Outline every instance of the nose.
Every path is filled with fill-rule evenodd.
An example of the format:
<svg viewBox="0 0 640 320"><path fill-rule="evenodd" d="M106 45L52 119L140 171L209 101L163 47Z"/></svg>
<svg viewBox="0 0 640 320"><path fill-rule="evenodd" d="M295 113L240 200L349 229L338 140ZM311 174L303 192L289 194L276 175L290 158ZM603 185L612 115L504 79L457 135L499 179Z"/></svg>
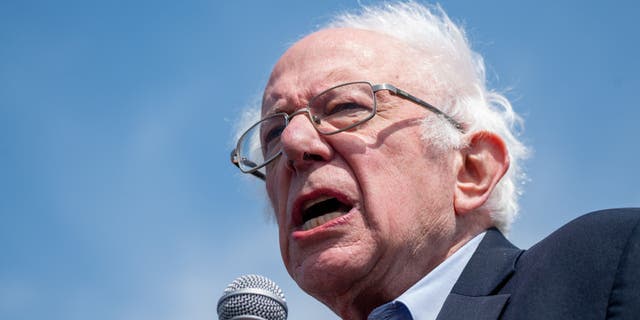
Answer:
<svg viewBox="0 0 640 320"><path fill-rule="evenodd" d="M314 127L309 117L309 114L305 112L296 113L295 112L292 116L287 126L281 134L282 156L287 169L297 173L307 169L315 163L328 161L332 157L333 153L331 145L326 140Z"/></svg>

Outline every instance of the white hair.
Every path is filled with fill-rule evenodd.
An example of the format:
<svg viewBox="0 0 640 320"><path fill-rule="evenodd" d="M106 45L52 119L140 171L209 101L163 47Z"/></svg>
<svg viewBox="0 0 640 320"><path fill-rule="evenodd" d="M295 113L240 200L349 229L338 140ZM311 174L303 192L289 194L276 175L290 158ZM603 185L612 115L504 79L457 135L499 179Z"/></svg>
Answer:
<svg viewBox="0 0 640 320"><path fill-rule="evenodd" d="M498 92L486 88L485 67L482 56L472 50L462 28L453 23L440 6L424 6L413 1L396 3L388 3L378 6L362 6L359 13L341 13L319 29L336 28L353 28L374 31L394 37L423 53L424 60L415 62L424 75L424 87L434 94L432 103L466 127L463 135L447 122L437 117L427 117L423 122L423 139L432 147L442 150L465 147L467 139L472 133L484 131L493 132L502 138L508 150L510 159L510 167L493 191L490 197L479 210L490 213L494 223L500 230L507 233L519 210L518 199L521 193L520 187L526 179L521 162L527 157L528 148L516 137L524 122L514 111L508 99ZM253 112L245 113L239 127L257 121L260 113L255 106Z"/></svg>
<svg viewBox="0 0 640 320"><path fill-rule="evenodd" d="M485 68L482 56L472 50L462 28L453 23L440 6L427 7L411 1L407 2L362 7L359 13L343 13L321 28L353 28L374 31L391 36L424 53L424 60L416 62L420 70L428 70L428 78L423 82L429 92L435 92L436 106L465 125L465 133L461 134L445 121L434 117L427 117L423 124L423 137L430 145L441 149L460 148L464 147L470 134L482 131L488 131L496 134L502 138L508 150L510 159L510 167L480 210L490 213L494 223L502 232L507 232L519 210L518 199L521 193L520 187L524 182L526 177L522 169L522 162L528 154L528 149L517 137L524 122L514 111L508 99L501 94L486 87Z"/></svg>

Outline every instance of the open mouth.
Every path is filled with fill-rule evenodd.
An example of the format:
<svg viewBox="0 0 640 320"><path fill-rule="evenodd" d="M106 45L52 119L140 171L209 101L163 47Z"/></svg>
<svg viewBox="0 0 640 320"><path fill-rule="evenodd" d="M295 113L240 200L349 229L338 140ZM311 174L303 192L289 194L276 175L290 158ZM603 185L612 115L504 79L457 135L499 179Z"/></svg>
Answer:
<svg viewBox="0 0 640 320"><path fill-rule="evenodd" d="M353 207L344 203L333 197L322 197L305 205L302 214L302 222L303 220L302 228L304 231L312 229L349 212Z"/></svg>

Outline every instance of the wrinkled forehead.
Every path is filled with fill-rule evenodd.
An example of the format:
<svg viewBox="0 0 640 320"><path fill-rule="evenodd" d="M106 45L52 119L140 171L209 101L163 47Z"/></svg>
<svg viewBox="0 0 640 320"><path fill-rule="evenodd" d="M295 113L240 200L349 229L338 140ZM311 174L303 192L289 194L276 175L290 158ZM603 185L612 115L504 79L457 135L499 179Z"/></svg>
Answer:
<svg viewBox="0 0 640 320"><path fill-rule="evenodd" d="M368 81L373 83L386 82L393 82L400 86L399 80L414 59L416 52L404 43L390 36L371 31L343 28L325 30L314 33L297 42L286 51L274 67L263 96L262 114L268 113L274 109L293 108L305 105L309 99L320 92L338 84L355 81Z"/></svg>

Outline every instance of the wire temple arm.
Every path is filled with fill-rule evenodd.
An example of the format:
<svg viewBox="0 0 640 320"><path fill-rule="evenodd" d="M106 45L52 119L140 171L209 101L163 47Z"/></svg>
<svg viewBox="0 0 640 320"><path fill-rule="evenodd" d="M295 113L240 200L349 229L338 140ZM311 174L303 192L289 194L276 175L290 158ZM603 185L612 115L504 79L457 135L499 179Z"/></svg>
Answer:
<svg viewBox="0 0 640 320"><path fill-rule="evenodd" d="M463 127L460 123L434 106L423 100L419 98L414 96L409 93L398 88L390 84L385 83L381 84L375 85L373 87L374 92L382 90L388 90L393 94L409 100L420 105L434 113L445 118L449 122L457 129L462 132L464 132Z"/></svg>
<svg viewBox="0 0 640 320"><path fill-rule="evenodd" d="M245 171L240 168L240 161L238 160L238 156L236 150L237 149L233 149L230 155L230 159L231 163L237 167L242 171L246 173L250 173L256 177L262 180L266 180L266 176L263 173L259 172L257 168L251 171ZM246 159L242 160L244 161L248 164L255 166L255 164Z"/></svg>

